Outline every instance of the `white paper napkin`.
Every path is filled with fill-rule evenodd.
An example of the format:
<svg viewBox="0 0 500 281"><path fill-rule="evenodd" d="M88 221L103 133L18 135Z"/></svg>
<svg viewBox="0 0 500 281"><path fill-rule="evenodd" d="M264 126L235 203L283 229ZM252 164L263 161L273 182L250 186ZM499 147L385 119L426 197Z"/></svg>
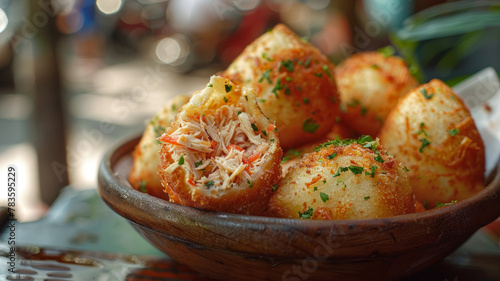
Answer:
<svg viewBox="0 0 500 281"><path fill-rule="evenodd" d="M475 74L453 87L454 92L462 97L465 103L468 107L475 122L481 136L485 144L486 152L486 167L485 178L489 177L500 157L500 83L496 71L491 67L489 67Z"/></svg>

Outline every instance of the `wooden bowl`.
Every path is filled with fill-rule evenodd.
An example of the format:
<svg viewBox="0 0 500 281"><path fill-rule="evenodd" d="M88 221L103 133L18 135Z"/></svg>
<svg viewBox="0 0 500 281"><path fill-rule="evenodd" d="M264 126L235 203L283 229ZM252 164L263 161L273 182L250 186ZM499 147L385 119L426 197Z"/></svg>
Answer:
<svg viewBox="0 0 500 281"><path fill-rule="evenodd" d="M477 195L447 207L418 213L380 219L318 221L294 219L283 219L214 212L176 204L136 191L128 184L127 179L132 163L131 153L140 138L136 138L118 145L105 156L100 167L98 179L100 196L117 213L127 219L142 236L156 247L172 258L214 278L226 280L393 280L409 276L440 261L463 243L477 230L500 216L500 172L495 173L492 181Z"/></svg>

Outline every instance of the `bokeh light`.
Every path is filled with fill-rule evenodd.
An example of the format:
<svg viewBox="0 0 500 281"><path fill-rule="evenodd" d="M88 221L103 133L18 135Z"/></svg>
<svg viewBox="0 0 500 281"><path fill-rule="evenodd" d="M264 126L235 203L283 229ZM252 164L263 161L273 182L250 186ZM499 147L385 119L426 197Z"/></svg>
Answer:
<svg viewBox="0 0 500 281"><path fill-rule="evenodd" d="M157 44L155 49L155 53L158 60L162 63L171 65L176 66L182 64L185 60L190 51L190 46L186 38L179 34L177 36L167 37L160 40Z"/></svg>
<svg viewBox="0 0 500 281"><path fill-rule="evenodd" d="M123 1L121 0L96 0L96 5L99 10L103 13L108 15L113 14L119 11L123 3Z"/></svg>
<svg viewBox="0 0 500 281"><path fill-rule="evenodd" d="M252 10L257 7L260 3L262 1L258 0L233 0L234 5L240 10L243 11L248 11Z"/></svg>
<svg viewBox="0 0 500 281"><path fill-rule="evenodd" d="M164 63L168 64L173 62L179 59L181 52L181 48L179 44L175 39L171 38L165 38L161 40L157 43L156 50L156 54L159 60Z"/></svg>
<svg viewBox="0 0 500 281"><path fill-rule="evenodd" d="M8 19L6 14L3 9L0 9L0 33L4 31L6 28L8 24Z"/></svg>

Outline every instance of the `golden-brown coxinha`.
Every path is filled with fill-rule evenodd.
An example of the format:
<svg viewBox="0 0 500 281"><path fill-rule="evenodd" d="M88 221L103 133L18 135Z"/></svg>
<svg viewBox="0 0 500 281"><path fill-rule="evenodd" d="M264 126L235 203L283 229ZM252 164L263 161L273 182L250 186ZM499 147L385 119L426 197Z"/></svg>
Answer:
<svg viewBox="0 0 500 281"><path fill-rule="evenodd" d="M166 103L160 111L152 118L148 122L141 138L138 144L135 148L133 154L134 159L132 169L129 176L129 182L134 188L141 191L163 199L168 200L168 194L164 193L164 189L161 183L161 179L158 174L158 165L160 161L159 151L160 145L156 138L163 134L174 118L180 107L189 101L189 96L185 95L178 95Z"/></svg>
<svg viewBox="0 0 500 281"><path fill-rule="evenodd" d="M334 76L334 65L316 48L299 37L283 24L279 24L261 36L249 45L243 51L221 75L230 79L235 83L247 87L252 88L257 92L259 105L265 115L275 122L279 132L283 149L293 148L319 139L328 133L334 124L339 111L339 98Z"/></svg>
<svg viewBox="0 0 500 281"><path fill-rule="evenodd" d="M272 187L279 180L281 172L280 163L282 155L278 134L274 123L264 116L257 104L255 92L251 89L238 87L229 80L218 76L213 76L205 88L194 95L187 104L182 107L171 125L159 139L162 143L160 152L161 160L159 171L165 191L169 194L171 202L212 210L248 214L260 214L266 209L269 196L272 192Z"/></svg>
<svg viewBox="0 0 500 281"><path fill-rule="evenodd" d="M485 149L482 139L468 110L461 99L442 81L435 79L428 83L416 88L401 100L391 112L382 129L379 136L382 143L389 153L393 155L409 168L409 179L418 200L431 208L441 203L448 203L454 200L463 200L484 189Z"/></svg>

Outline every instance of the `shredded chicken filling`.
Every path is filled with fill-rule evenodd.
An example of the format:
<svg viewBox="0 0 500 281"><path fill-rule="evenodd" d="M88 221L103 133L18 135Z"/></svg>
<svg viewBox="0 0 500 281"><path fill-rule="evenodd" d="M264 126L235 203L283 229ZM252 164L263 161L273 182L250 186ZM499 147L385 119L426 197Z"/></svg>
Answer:
<svg viewBox="0 0 500 281"><path fill-rule="evenodd" d="M268 152L269 145L262 136L260 132L267 128L257 128L257 124L252 116L242 111L241 107L230 105L224 105L214 112L200 116L182 116L178 119L180 126L172 134L161 136L160 140L171 144L170 149L174 162L165 171L171 173L182 165L188 173L188 183L194 186L209 189L215 188L225 190L242 183L252 186L251 175L257 172Z"/></svg>

